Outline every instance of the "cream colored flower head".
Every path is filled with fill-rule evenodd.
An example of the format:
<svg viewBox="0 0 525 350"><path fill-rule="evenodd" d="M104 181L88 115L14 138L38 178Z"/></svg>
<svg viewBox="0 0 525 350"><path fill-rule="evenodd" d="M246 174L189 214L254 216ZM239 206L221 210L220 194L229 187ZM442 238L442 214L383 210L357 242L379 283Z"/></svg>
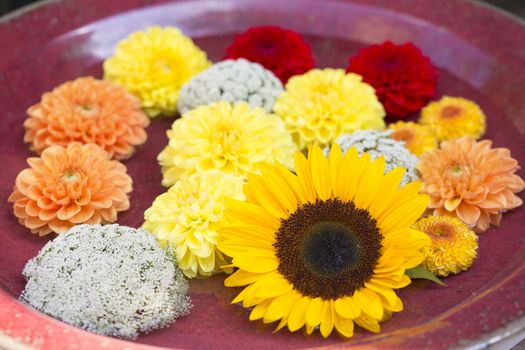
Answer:
<svg viewBox="0 0 525 350"><path fill-rule="evenodd" d="M104 62L104 77L126 87L129 91L139 97L142 101L142 107L149 116L154 117L160 114L172 115L176 113L179 91L182 85L187 82L195 75L199 73L211 65L207 58L206 53L198 48L189 37L182 34L178 29L171 27L162 28L155 26L142 31L135 32L118 43L115 54Z"/></svg>
<svg viewBox="0 0 525 350"><path fill-rule="evenodd" d="M233 198L239 200L244 200L243 187L243 178L211 170L186 177L177 182L166 192L158 196L151 207L146 210L143 228L150 232L163 244L169 244L175 247L176 259L180 268L187 277L207 276L220 271L220 267L227 264L223 256L216 248L221 239L217 232L223 219L223 213L226 198Z"/></svg>
<svg viewBox="0 0 525 350"><path fill-rule="evenodd" d="M353 73L346 74L342 69L314 69L302 75L293 77L287 82L285 92L279 96L274 107L274 112L281 116L285 123L287 129L293 136L300 149L304 149L311 144L322 146L328 146L343 134L347 134L362 129L374 129L381 130L385 128L384 118L385 114L384 108L377 98L373 87L363 82L361 76Z"/></svg>
<svg viewBox="0 0 525 350"><path fill-rule="evenodd" d="M276 115L265 112L262 108L252 107L244 102L232 104L224 100L210 105L198 107L185 114L173 123L172 129L168 131L169 145L159 154L158 159L162 167L163 175L162 185L170 186L184 176L212 169L216 169L223 173L233 174L244 177L251 173L259 173L260 162L272 162L276 160L289 167L293 167L293 157L296 147L280 118Z"/></svg>

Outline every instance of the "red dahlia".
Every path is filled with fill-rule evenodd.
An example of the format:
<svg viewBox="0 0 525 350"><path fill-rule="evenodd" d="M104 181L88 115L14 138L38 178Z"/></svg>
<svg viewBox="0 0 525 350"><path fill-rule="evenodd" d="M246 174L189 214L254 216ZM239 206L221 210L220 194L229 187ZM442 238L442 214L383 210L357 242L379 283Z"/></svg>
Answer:
<svg viewBox="0 0 525 350"><path fill-rule="evenodd" d="M227 49L227 53L226 58L234 59L239 58L244 58L250 61L259 63L267 69L272 71L284 84L293 75L303 74L314 67L315 61L310 46L299 33L278 27L270 26L262 26L258 27L252 27L245 32L236 36L233 42Z"/></svg>
<svg viewBox="0 0 525 350"><path fill-rule="evenodd" d="M388 115L397 118L402 118L419 110L433 98L436 92L437 70L430 62L429 58L423 55L420 49L411 43L396 45L388 41L380 45L374 45L360 50L356 57L350 57L347 71L356 73L362 76L365 82L373 86L379 99L383 104Z"/></svg>

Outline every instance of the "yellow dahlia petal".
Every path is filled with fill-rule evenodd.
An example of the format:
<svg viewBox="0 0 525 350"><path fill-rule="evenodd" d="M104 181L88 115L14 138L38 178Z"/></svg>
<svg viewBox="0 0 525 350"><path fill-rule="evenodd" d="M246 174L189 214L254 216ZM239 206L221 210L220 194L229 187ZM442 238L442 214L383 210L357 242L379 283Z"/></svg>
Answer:
<svg viewBox="0 0 525 350"><path fill-rule="evenodd" d="M293 164L293 155L297 148L290 135L286 131L282 122L278 116L268 113L261 108L251 107L246 103L230 103L223 100L210 105L198 107L186 113L174 122L168 133L169 143L158 156L163 174L163 185L170 186L180 178L199 172L214 169L222 173L231 174L245 178L251 173L260 174L260 165L266 162L273 163L277 160L290 169Z"/></svg>
<svg viewBox="0 0 525 350"><path fill-rule="evenodd" d="M438 147L437 139L432 130L429 126L410 122L399 121L395 123L389 124L388 128L393 131L390 137L398 141L404 141L406 147L409 151L417 156L420 156L425 153L433 150Z"/></svg>
<svg viewBox="0 0 525 350"><path fill-rule="evenodd" d="M420 123L431 128L434 133L439 140L448 140L465 136L471 136L478 139L485 133L486 125L486 118L480 107L472 101L463 98L445 96L438 101L432 102L422 109L421 114Z"/></svg>
<svg viewBox="0 0 525 350"><path fill-rule="evenodd" d="M286 85L286 90L278 98L274 106L275 112L282 117L287 128L301 149L310 144L326 146L332 143L336 138L345 133L350 133L359 129L381 129L385 128L384 119L385 113L383 107L376 97L374 90L371 86L362 82L361 76L351 73L347 74L341 69L314 69L304 74L291 78Z"/></svg>
<svg viewBox="0 0 525 350"><path fill-rule="evenodd" d="M423 266L435 274L442 276L447 276L452 273L456 274L469 268L477 256L478 238L476 234L468 228L468 226L456 218L448 216L430 216L417 221L414 226L417 229L422 231L431 238L432 242L426 248L424 252L425 258Z"/></svg>
<svg viewBox="0 0 525 350"><path fill-rule="evenodd" d="M117 44L115 55L107 59L104 63L104 73L105 79L111 80L126 87L128 91L139 97L142 101L142 107L152 118L160 114L175 115L179 90L183 84L190 80L193 76L207 68L211 64L207 59L206 54L195 45L192 40L181 33L178 29L171 27L150 27L143 31L135 32Z"/></svg>

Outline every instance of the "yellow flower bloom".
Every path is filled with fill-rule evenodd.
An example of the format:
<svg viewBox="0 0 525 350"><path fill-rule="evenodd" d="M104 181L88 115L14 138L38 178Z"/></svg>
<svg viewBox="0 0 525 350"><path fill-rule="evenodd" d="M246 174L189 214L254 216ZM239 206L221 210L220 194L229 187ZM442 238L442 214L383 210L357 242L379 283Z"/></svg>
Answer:
<svg viewBox="0 0 525 350"><path fill-rule="evenodd" d="M126 87L129 91L139 97L142 101L142 107L149 116L154 117L160 114L175 115L179 91L182 85L187 82L195 75L212 65L207 59L206 54L195 45L192 40L181 33L178 29L171 27L151 27L143 31L135 32L117 44L115 55L104 61L104 77Z"/></svg>
<svg viewBox="0 0 525 350"><path fill-rule="evenodd" d="M217 230L223 220L224 203L226 198L233 198L244 201L243 186L243 179L235 176L222 174L216 171L209 171L190 176L179 181L165 193L158 196L151 207L146 210L143 228L152 233L163 245L170 244L176 248L176 258L179 266L187 277L207 276L219 271L219 267L228 263L220 252L216 250L216 246L220 239Z"/></svg>
<svg viewBox="0 0 525 350"><path fill-rule="evenodd" d="M412 122L399 121L389 125L389 129L393 131L391 135L392 138L399 141L404 141L407 149L414 154L418 156L422 155L422 154L433 150L437 148L438 144L437 140L432 131L428 126L422 125Z"/></svg>
<svg viewBox="0 0 525 350"><path fill-rule="evenodd" d="M380 332L379 322L386 320L391 313L403 310L403 303L393 290L407 286L411 281L404 271L419 265L425 259L422 251L430 242L428 236L410 227L426 209L429 197L418 194L420 183L414 182L402 188L398 187L405 170L398 168L384 175L385 162L382 156L372 162L368 154L358 157L356 149L352 148L343 156L339 147L334 144L327 159L319 147L311 147L308 160L298 151L295 156L295 174L278 164L262 166L262 176L250 174L245 190L246 202L228 201L225 212L226 225L219 230L222 239L217 248L232 258L232 265L239 269L224 282L227 287L246 286L232 303L242 302L244 307L253 307L249 320L262 319L265 324L279 320L278 330L286 325L291 332L304 327L309 335L317 326L325 338L335 329L346 338L353 335L354 323L373 332Z"/></svg>
<svg viewBox="0 0 525 350"><path fill-rule="evenodd" d="M432 240L432 245L427 246L425 250L425 260L422 265L428 270L439 276L446 276L452 273L456 274L469 268L476 257L478 245L478 238L476 234L468 228L468 226L458 219L450 216L430 216L417 221L414 228L427 234Z"/></svg>
<svg viewBox="0 0 525 350"><path fill-rule="evenodd" d="M258 173L260 162L277 160L291 168L293 164L293 155L296 149L291 137L286 131L284 125L278 116L266 113L263 109L251 106L244 102L232 104L224 100L207 106L201 106L186 113L173 123L172 129L168 131L169 145L157 156L163 171L163 186L170 186L183 176L187 176L197 172L213 169L243 177L252 172Z"/></svg>
<svg viewBox="0 0 525 350"><path fill-rule="evenodd" d="M480 107L472 101L463 98L446 96L437 101L429 103L421 112L420 123L430 127L439 141L448 140L465 136L471 136L478 139L485 133L486 125L486 118Z"/></svg>
<svg viewBox="0 0 525 350"><path fill-rule="evenodd" d="M361 129L375 129L382 130L385 126L384 120L385 112L383 107L376 97L374 88L362 81L362 77L353 73L346 74L342 69L314 69L304 74L293 77L287 82L285 92L279 96L273 110L282 117L288 130L293 136L300 149L304 149L308 145L328 146L340 136Z"/></svg>

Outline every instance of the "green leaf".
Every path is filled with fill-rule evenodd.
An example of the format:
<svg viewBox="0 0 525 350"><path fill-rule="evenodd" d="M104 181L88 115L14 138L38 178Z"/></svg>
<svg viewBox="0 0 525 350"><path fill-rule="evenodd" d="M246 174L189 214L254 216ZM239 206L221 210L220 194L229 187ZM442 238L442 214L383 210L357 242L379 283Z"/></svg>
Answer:
<svg viewBox="0 0 525 350"><path fill-rule="evenodd" d="M421 266L417 266L417 267L410 269L409 269L405 271L406 275L413 279L424 279L429 280L435 282L435 283L444 286L448 286L431 272Z"/></svg>

